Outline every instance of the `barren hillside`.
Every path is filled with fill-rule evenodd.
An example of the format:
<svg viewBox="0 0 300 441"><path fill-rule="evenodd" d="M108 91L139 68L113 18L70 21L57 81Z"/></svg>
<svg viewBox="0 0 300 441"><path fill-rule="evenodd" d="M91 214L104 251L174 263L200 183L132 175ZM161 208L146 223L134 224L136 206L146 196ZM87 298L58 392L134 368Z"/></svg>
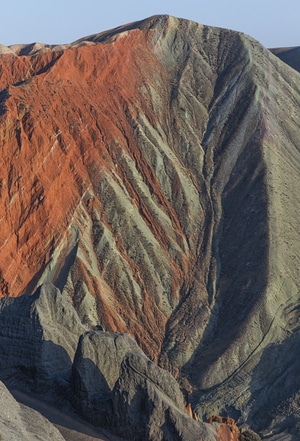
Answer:
<svg viewBox="0 0 300 441"><path fill-rule="evenodd" d="M189 390L192 407L200 418L224 413L266 435L277 431L299 436L299 340L300 194L298 190L300 171L300 75L254 40L240 33L206 26L168 16L157 16L80 40L68 46L22 45L1 49L0 64L0 228L0 286L3 298L33 293L41 283L53 282L75 307L84 326L100 324L109 332L130 333L150 358L173 374L183 388Z"/></svg>

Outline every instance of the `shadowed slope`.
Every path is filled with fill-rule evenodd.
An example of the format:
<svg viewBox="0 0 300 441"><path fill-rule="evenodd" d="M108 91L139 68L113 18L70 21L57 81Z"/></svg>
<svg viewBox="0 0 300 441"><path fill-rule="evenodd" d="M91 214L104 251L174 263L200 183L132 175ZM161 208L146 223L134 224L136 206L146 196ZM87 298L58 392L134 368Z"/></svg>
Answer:
<svg viewBox="0 0 300 441"><path fill-rule="evenodd" d="M300 70L300 47L294 47L290 48L281 48L271 49L272 54L273 53L279 58L287 64L291 66L291 67L299 72Z"/></svg>
<svg viewBox="0 0 300 441"><path fill-rule="evenodd" d="M0 384L0 401L2 410L0 420L1 440L6 441L18 440L29 441L38 441L42 439L46 441L65 441L65 439L55 427L38 412L27 407L19 404L9 392L1 381Z"/></svg>

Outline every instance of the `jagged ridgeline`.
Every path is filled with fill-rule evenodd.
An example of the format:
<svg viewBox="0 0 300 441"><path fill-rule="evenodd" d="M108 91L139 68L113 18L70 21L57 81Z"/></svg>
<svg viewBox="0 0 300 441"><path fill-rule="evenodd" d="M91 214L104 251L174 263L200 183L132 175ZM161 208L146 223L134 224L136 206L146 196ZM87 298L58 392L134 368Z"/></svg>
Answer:
<svg viewBox="0 0 300 441"><path fill-rule="evenodd" d="M227 415L261 433L284 432L286 437L299 436L299 307L300 227L299 222L300 74L293 68L298 66L299 49L269 51L247 35L166 16L155 17L85 38L67 46L40 45L1 47L0 74L0 287L5 305L23 300L9 298L33 294L41 284L52 282L77 311L80 330L70 337L73 324L64 324L61 331L72 350L59 352L65 361L55 377L68 388L77 383L78 393L74 403L86 416L90 396L72 367L79 337L100 323L107 333L129 333L150 359L175 377L181 388L189 392L190 405L200 420L215 414ZM145 360L142 355L137 359L128 355L110 388L116 398L129 393L126 367L139 365L143 373ZM174 398L176 411L159 404L167 421L179 421L179 398ZM51 356L43 365L41 388L47 375L57 371L57 360ZM52 353L55 331L50 329L38 344ZM23 334L16 319L12 337L1 331L3 338L20 339ZM156 440L161 434L138 433L140 437ZM36 371L25 363L26 376L35 375ZM28 326L38 326L29 313ZM2 313L3 321L11 309L6 306ZM12 356L7 352L2 363L10 362ZM161 369L159 379L168 374ZM87 392L83 398L79 385Z"/></svg>

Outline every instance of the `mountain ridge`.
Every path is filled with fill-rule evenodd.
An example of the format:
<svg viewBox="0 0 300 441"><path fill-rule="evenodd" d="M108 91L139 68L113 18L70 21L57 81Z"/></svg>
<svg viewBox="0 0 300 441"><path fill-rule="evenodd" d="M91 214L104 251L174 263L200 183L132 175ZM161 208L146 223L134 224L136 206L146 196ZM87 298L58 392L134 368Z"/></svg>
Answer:
<svg viewBox="0 0 300 441"><path fill-rule="evenodd" d="M3 160L1 187L0 287L4 296L31 294L42 283L53 282L76 308L82 321L94 325L99 322L110 332L130 332L149 357L173 373L183 387L193 390L192 401L200 417L207 411L228 411L233 417L257 426L260 431L272 423L267 417L256 424L256 416L265 402L254 397L274 394L274 388L265 393L266 374L264 354L288 341L286 348L293 348L298 337L298 210L300 201L296 193L291 198L290 189L297 188L299 143L297 133L300 123L297 111L300 99L299 74L250 37L228 30L210 27L168 16L157 16L93 36L78 41L62 50L35 46L18 47L18 54L1 55L1 144ZM288 383L281 367L277 366L278 378ZM293 389L290 384L282 401L290 399ZM254 369L257 381L251 380Z"/></svg>

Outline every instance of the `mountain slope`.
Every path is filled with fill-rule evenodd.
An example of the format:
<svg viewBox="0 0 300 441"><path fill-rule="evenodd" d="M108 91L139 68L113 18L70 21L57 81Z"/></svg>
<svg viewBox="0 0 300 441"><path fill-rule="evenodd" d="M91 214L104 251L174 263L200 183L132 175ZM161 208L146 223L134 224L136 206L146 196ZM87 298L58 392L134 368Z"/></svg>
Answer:
<svg viewBox="0 0 300 441"><path fill-rule="evenodd" d="M283 414L282 421L275 418L275 423L284 426L288 412L278 409L282 403L297 402L293 394L299 390L298 379L285 373L288 365L294 374L300 365L293 351L298 342L299 298L299 196L296 190L299 183L299 117L300 89L299 75L251 38L228 30L212 28L167 16L159 16L83 39L67 47L21 46L4 49L0 59L1 79L1 190L0 285L4 297L32 293L41 282L52 282L71 298L83 321L96 324L97 320L109 331L130 332L150 357L171 371L191 393L199 415L215 411L225 411L262 429L272 425L273 415ZM273 404L259 421L257 416L271 399ZM270 386L268 360L276 366ZM276 381L284 388L274 400Z"/></svg>
<svg viewBox="0 0 300 441"><path fill-rule="evenodd" d="M272 53L273 53L279 58L286 63L299 72L300 70L300 47L294 47L290 48L277 48L271 49Z"/></svg>

